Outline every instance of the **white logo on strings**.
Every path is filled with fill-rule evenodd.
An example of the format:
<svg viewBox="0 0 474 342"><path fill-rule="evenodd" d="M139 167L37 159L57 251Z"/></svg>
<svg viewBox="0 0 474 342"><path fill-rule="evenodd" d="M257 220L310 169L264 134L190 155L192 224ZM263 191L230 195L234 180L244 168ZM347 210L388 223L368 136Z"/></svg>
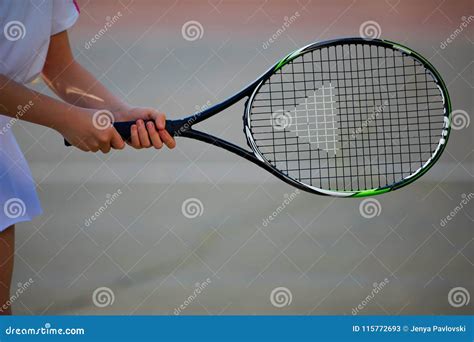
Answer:
<svg viewBox="0 0 474 342"><path fill-rule="evenodd" d="M338 136L337 115L334 87L330 84L324 85L305 98L303 102L297 105L294 109L290 111L291 119L288 129L292 132L296 133L300 141L314 144L317 148L332 154L336 155L337 151Z"/></svg>

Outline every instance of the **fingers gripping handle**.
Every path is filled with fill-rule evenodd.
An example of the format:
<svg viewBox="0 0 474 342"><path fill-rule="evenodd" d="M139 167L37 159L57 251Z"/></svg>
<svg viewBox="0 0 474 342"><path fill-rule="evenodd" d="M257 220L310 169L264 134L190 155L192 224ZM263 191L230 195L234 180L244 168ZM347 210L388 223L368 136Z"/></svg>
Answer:
<svg viewBox="0 0 474 342"><path fill-rule="evenodd" d="M181 134L179 133L187 129L183 125L185 120L166 120L165 128L171 136L176 136ZM118 122L114 123L114 127L118 132L124 140L130 140L131 134L131 129L132 125L136 124L136 121L130 121L126 122ZM154 122L153 119L145 122L145 126L149 121Z"/></svg>
<svg viewBox="0 0 474 342"><path fill-rule="evenodd" d="M165 128L171 136L177 136L182 134L186 130L190 128L187 126L185 120L166 120L166 124ZM113 125L124 141L129 141L131 137L131 129L132 125L136 124L136 121L130 121L126 122L115 122ZM66 146L71 146L71 144L66 140L64 140ZM148 120L152 122L152 120Z"/></svg>

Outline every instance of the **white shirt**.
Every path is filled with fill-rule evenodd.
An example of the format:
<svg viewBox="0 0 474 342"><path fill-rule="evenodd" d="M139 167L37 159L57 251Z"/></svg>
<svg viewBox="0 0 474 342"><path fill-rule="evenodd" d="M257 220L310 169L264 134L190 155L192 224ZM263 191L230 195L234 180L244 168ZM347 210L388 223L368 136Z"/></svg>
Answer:
<svg viewBox="0 0 474 342"><path fill-rule="evenodd" d="M44 1L30 0L0 0L0 73L20 83L25 84L35 79L42 71L45 61L50 41L50 37L71 27L77 19L79 14L77 6L73 0L48 0ZM2 107L0 102L0 231L18 222L30 220L42 212L35 188L35 184L25 159L18 145L11 129L16 119L1 115ZM16 116L21 117L23 111L27 110L33 103L26 99Z"/></svg>

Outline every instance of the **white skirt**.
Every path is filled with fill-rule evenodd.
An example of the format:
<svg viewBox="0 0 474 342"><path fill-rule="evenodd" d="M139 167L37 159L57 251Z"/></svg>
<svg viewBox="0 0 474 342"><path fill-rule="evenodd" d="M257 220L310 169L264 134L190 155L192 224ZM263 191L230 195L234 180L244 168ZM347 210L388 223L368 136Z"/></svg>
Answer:
<svg viewBox="0 0 474 342"><path fill-rule="evenodd" d="M15 121L10 118L0 114L0 231L2 231L10 226L19 222L32 220L34 217L41 214L42 210L36 191L35 183L23 154L18 145L11 128Z"/></svg>

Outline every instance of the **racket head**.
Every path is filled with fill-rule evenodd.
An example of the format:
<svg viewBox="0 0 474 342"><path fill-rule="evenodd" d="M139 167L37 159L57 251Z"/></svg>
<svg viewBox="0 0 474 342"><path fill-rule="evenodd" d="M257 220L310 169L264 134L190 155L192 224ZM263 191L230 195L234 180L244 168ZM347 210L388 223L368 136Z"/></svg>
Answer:
<svg viewBox="0 0 474 342"><path fill-rule="evenodd" d="M244 115L244 132L256 158L272 167L288 183L304 190L318 194L342 197L359 197L376 195L400 188L416 180L430 169L439 158L445 147L450 133L451 105L448 91L440 75L428 60L409 48L390 41L355 37L339 39L311 44L293 52L282 59L259 79L248 100Z"/></svg>

